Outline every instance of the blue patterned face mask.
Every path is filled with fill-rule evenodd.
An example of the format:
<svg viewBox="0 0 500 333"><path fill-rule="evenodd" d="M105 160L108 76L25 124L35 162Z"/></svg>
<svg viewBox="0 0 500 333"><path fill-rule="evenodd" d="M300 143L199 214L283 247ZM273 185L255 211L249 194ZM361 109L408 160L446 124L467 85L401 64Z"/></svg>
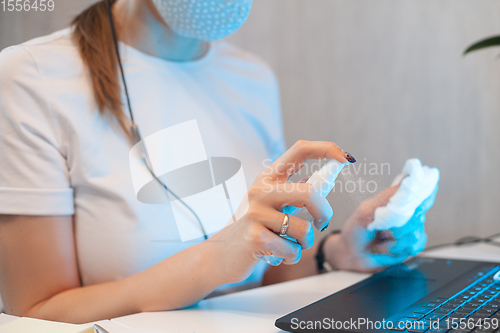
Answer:
<svg viewBox="0 0 500 333"><path fill-rule="evenodd" d="M222 39L237 31L243 24L249 15L253 0L152 0L162 17L171 29L181 36L197 39L209 42Z"/></svg>

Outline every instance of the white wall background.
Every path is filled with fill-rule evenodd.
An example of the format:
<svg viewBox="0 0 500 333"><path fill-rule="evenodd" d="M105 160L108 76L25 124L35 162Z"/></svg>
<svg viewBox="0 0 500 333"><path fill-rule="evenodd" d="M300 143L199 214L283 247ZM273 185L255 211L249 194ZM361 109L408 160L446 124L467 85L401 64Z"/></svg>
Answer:
<svg viewBox="0 0 500 333"><path fill-rule="evenodd" d="M425 164L439 167L442 173L441 188L436 204L427 221L431 244L446 242L468 234L485 235L500 231L499 215L500 211L500 151L500 63L495 59L500 49L492 49L462 57L462 50L472 42L487 36L500 33L500 3L496 0L439 0L433 1L411 0L256 0L249 22L235 35L231 37L231 41L261 56L271 64L280 78L287 143L290 147L297 139L332 140L353 154L360 162L391 163L391 175L363 178L376 180L382 189L399 172L408 157L420 157ZM73 16L93 1L56 1L56 10L52 13L7 13L0 11L0 48L48 33L66 25ZM335 211L334 226L340 226L366 194L337 193L330 197Z"/></svg>

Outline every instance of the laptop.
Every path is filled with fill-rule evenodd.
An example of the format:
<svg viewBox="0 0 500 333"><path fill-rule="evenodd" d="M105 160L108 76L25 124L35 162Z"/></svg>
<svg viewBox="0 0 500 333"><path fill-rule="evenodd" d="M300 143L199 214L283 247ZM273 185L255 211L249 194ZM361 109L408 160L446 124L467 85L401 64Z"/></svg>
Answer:
<svg viewBox="0 0 500 333"><path fill-rule="evenodd" d="M494 279L495 274L500 271L500 263L440 259L424 257L418 257L399 265L390 267L354 285L276 320L275 325L280 329L291 332L366 332L463 333L467 332L482 333L500 332L500 283Z"/></svg>

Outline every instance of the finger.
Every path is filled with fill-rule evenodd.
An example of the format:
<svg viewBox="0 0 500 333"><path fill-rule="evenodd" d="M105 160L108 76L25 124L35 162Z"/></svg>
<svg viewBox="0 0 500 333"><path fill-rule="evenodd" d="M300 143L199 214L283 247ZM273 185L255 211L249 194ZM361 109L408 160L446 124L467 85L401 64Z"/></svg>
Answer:
<svg viewBox="0 0 500 333"><path fill-rule="evenodd" d="M373 236L364 250L370 252L377 254L389 254L389 252L386 245L395 240L394 239L391 233L387 231L374 231L374 232Z"/></svg>
<svg viewBox="0 0 500 333"><path fill-rule="evenodd" d="M401 238L419 228L421 224L425 224L426 217L425 213L433 206L437 192L439 191L437 185L432 194L426 199L422 203L415 211L415 212L411 219L404 225L400 227L390 229L395 239Z"/></svg>
<svg viewBox="0 0 500 333"><path fill-rule="evenodd" d="M420 238L418 242L414 245L414 251L413 256L415 256L424 251L427 244L428 238L427 234L424 231L424 233Z"/></svg>
<svg viewBox="0 0 500 333"><path fill-rule="evenodd" d="M411 257L416 255L423 250L427 241L427 236L422 225L422 228L411 233L402 238L403 239L389 241L382 243L378 243L372 244L369 249L372 253L379 254L387 254L393 256L406 256Z"/></svg>
<svg viewBox="0 0 500 333"><path fill-rule="evenodd" d="M375 211L378 207L382 207L387 205L391 197L396 193L399 188L399 185L390 187L383 190L373 197L364 201L360 206L358 210L360 214L358 218L359 222L363 227L367 227L371 223L374 221L374 217Z"/></svg>
<svg viewBox="0 0 500 333"><path fill-rule="evenodd" d="M384 239L377 237L368 248L374 253L388 254L397 256L403 255L413 256L424 250L427 240L424 223L425 219L425 214L420 214L415 217L403 227L391 229L390 231L383 231L390 234ZM411 229L408 225L412 224Z"/></svg>
<svg viewBox="0 0 500 333"><path fill-rule="evenodd" d="M299 171L308 159L334 159L342 163L347 164L351 163L346 157L346 153L332 142L312 141L304 141L300 140L295 144L286 152L272 164L261 173L258 178L260 181L260 177L268 177L272 180L270 181L283 183L287 181L290 176ZM353 158L351 161L355 161Z"/></svg>
<svg viewBox="0 0 500 333"><path fill-rule="evenodd" d="M390 232L395 239L397 240L402 238L420 228L424 225L426 218L425 214L422 212L415 214L406 224L400 227L397 227L390 229Z"/></svg>
<svg viewBox="0 0 500 333"><path fill-rule="evenodd" d="M425 233L425 229L423 224L420 224L410 232L405 234L404 236L397 239L395 239L389 231L377 232L377 236L374 241L370 244L369 248L373 253L380 254L387 254L395 256L402 255L406 255L410 256L413 255L413 249L414 245L418 242L421 236ZM383 239L379 235L382 233L388 233Z"/></svg>
<svg viewBox="0 0 500 333"><path fill-rule="evenodd" d="M427 237L423 224L420 228L402 238L402 239L396 241L389 245L388 246L389 253L393 255L403 255L414 256L423 249L422 244L425 248Z"/></svg>
<svg viewBox="0 0 500 333"><path fill-rule="evenodd" d="M314 219L313 222L315 226L318 230L322 230L329 225L328 224L333 215L333 211L327 199L320 194L312 185L305 183L286 183L273 186L271 191L264 192L261 202L273 207L277 210L281 210L284 206L291 206L300 208L305 207Z"/></svg>
<svg viewBox="0 0 500 333"><path fill-rule="evenodd" d="M350 242L354 252L362 252L367 250L376 237L377 231L373 230L369 230L358 224L356 224L349 227L352 229L347 232L351 235L351 242Z"/></svg>
<svg viewBox="0 0 500 333"><path fill-rule="evenodd" d="M419 213L422 212L424 213L428 211L433 205L435 201L436 196L439 188L437 185L436 187L430 196L422 202L422 204L416 209L415 213Z"/></svg>
<svg viewBox="0 0 500 333"><path fill-rule="evenodd" d="M377 235L375 239L370 243L366 249L366 251L376 254L387 254L392 255L389 250L389 246L395 243L395 241L392 237L390 238L386 238L383 240L378 237L378 236L380 232L377 232Z"/></svg>
<svg viewBox="0 0 500 333"><path fill-rule="evenodd" d="M380 192L373 197L367 200L371 201L371 203L377 207L381 207L386 206L389 202L392 196L396 193L400 186L396 184L396 186L389 187Z"/></svg>
<svg viewBox="0 0 500 333"><path fill-rule="evenodd" d="M265 240L265 244L262 255L273 255L284 259L283 263L290 265L295 264L300 261L301 255L301 245L293 242L277 235L270 231L266 234L268 238Z"/></svg>
<svg viewBox="0 0 500 333"><path fill-rule="evenodd" d="M298 183L306 183L309 178L310 177L305 177L301 179Z"/></svg>
<svg viewBox="0 0 500 333"><path fill-rule="evenodd" d="M314 231L311 222L301 218L295 216L289 215L289 219L288 223L289 225L288 229L286 233L287 236L297 240L297 241L301 246L304 251L311 248L314 242ZM276 233L280 233L283 222L286 214L284 214L272 209L269 209L263 212L264 217L261 223L267 228L271 230Z"/></svg>

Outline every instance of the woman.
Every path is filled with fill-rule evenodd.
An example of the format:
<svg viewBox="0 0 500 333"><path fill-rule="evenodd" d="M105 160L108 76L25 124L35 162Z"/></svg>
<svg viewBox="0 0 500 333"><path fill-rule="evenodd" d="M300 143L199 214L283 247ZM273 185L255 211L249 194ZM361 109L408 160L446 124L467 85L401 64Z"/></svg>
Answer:
<svg viewBox="0 0 500 333"><path fill-rule="evenodd" d="M291 184L285 182L307 159L332 158L349 163L341 149L329 142L298 142L284 154L277 83L270 69L257 58L222 42L211 43L235 31L246 19L252 1L111 0L112 14L129 95L124 95L106 2L99 2L78 16L71 28L4 50L0 56L0 152L3 157L0 162L0 291L8 314L79 323L87 322L139 312L177 309L193 304L220 287L230 283L260 281L273 283L318 273L317 253L322 254L325 262L338 269L369 271L400 262L422 250L425 244L425 233L413 233L421 226L422 216L432 203L430 198L407 229L398 231L398 239L378 237L364 228L372 221L375 208L386 204L397 188L390 188L363 203L346 223L341 233L328 236L322 245L313 244L314 234L310 222L291 215L287 235L298 240L298 245L278 236L284 219L281 209L285 205L305 206L314 218L314 226L320 230L325 229L333 213L327 201L305 183ZM198 243L157 241L170 232L167 213L162 205L148 205L137 200L130 176L129 152L134 142L130 131L131 120L126 112L128 98L142 135L147 136L180 123L196 119L208 156L230 156L241 161L247 177L253 183L248 190L249 208L235 223L229 224L206 241L200 238ZM261 259L264 255L274 255L284 258L284 265L266 268ZM265 169L262 162L269 158L277 161Z"/></svg>

